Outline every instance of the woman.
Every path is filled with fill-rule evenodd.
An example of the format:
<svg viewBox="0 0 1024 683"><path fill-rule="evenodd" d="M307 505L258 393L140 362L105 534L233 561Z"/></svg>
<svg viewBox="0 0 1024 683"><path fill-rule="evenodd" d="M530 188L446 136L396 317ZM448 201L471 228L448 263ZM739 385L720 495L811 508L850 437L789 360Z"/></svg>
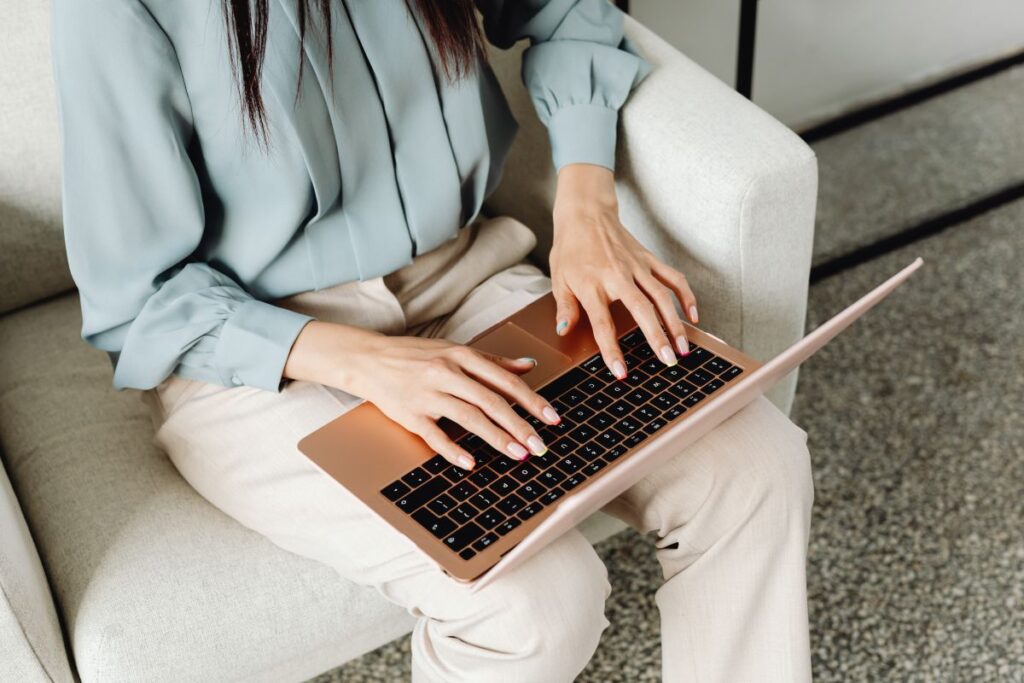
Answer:
<svg viewBox="0 0 1024 683"><path fill-rule="evenodd" d="M446 437L436 421L450 418L518 459L545 450L537 433L507 405L515 399L548 424L560 417L518 378L532 361L485 355L461 345L478 332L553 288L558 302L556 329L564 335L587 313L608 369L623 377L623 357L609 321L608 302L623 300L661 361L671 364L689 349L674 298L697 324L696 301L683 275L648 252L619 221L613 179L617 111L650 68L623 35L623 16L605 0L225 0L221 3L57 0L54 7L54 52L62 136L66 238L71 268L81 293L84 339L111 354L114 387L144 390L161 446L187 481L212 504L281 547L328 564L351 581L374 587L419 618L412 640L414 679L425 681L570 681L585 667L605 626L606 570L580 532L569 532L507 577L474 595L445 577L406 540L310 464L295 448L298 439L367 399L453 462L472 469L472 457ZM802 680L810 675L803 571L812 491L804 433L762 397L613 502L607 509L642 532L655 531L666 582L660 590L665 680ZM482 11L486 38L501 48L528 37L522 74L550 135L558 175L550 280L525 258L536 242L530 229L509 218L480 219L481 204L496 185L516 127L487 62L474 9Z"/></svg>

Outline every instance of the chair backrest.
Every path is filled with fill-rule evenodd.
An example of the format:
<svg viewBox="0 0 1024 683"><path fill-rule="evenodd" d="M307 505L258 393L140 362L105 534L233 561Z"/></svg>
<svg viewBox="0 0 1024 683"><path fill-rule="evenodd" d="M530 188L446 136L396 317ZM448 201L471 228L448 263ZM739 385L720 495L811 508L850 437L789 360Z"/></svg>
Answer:
<svg viewBox="0 0 1024 683"><path fill-rule="evenodd" d="M70 289L74 285L67 266L61 223L58 129L50 52L49 2L45 0L13 0L0 3L0 157L0 314Z"/></svg>

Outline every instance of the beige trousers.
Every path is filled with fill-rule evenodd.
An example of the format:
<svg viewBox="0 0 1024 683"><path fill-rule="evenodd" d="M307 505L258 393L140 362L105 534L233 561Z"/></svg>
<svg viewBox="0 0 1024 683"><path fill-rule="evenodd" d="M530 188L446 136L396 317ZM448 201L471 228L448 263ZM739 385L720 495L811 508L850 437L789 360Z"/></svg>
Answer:
<svg viewBox="0 0 1024 683"><path fill-rule="evenodd" d="M418 618L412 638L413 681L557 683L574 680L590 659L607 624L603 607L610 590L605 567L580 532L570 531L504 578L473 595L440 572L406 538L379 520L367 507L309 463L295 447L299 439L358 404L359 398L315 383L292 382L279 394L247 387L227 387L172 377L145 395L157 428L156 439L186 480L213 505L286 550L324 562L355 583L373 587ZM762 396L685 450L656 473L629 489L605 509L643 533L654 532L665 581L655 595L661 617L664 681L804 681L810 678L805 559L813 494L805 433ZM389 275L289 297L276 303L326 319L392 333L449 338L460 343L550 290L549 278L524 259L536 242L532 231L507 217L475 222L447 243Z"/></svg>

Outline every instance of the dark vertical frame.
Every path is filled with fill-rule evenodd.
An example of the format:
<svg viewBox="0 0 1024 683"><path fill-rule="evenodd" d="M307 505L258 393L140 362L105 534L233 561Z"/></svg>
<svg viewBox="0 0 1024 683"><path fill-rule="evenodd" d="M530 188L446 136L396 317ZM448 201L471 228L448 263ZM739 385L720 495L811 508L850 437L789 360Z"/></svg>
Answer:
<svg viewBox="0 0 1024 683"><path fill-rule="evenodd" d="M629 4L630 6L629 0L615 0L616 6L622 10L627 13L629 12Z"/></svg>
<svg viewBox="0 0 1024 683"><path fill-rule="evenodd" d="M752 95L758 0L741 0L740 7L739 28L736 71L736 90L749 99Z"/></svg>

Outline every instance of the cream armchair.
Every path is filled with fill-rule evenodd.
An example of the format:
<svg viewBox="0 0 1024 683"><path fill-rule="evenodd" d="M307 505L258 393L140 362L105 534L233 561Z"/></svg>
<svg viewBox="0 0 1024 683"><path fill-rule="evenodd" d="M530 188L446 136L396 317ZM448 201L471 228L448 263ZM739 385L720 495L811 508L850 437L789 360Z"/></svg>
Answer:
<svg viewBox="0 0 1024 683"><path fill-rule="evenodd" d="M0 681L123 681L302 680L341 664L409 631L413 619L373 592L342 580L328 568L284 552L214 509L193 492L151 442L152 429L136 393L112 391L107 358L79 341L79 307L63 257L53 91L47 50L48 8L45 2L9 2L0 12L0 446L10 483L0 474ZM804 323L816 193L816 159L799 138L641 26L629 20L628 34L655 67L623 111L618 162L623 219L640 239L687 274L700 301L702 326L754 356L765 360L799 338ZM549 243L553 174L546 140L519 81L519 54L513 50L492 59L523 128L503 183L487 209L516 216L539 232L540 244L534 256L543 266ZM795 373L771 391L771 400L788 412L796 383ZM594 541L621 527L598 514L586 522L586 535Z"/></svg>

